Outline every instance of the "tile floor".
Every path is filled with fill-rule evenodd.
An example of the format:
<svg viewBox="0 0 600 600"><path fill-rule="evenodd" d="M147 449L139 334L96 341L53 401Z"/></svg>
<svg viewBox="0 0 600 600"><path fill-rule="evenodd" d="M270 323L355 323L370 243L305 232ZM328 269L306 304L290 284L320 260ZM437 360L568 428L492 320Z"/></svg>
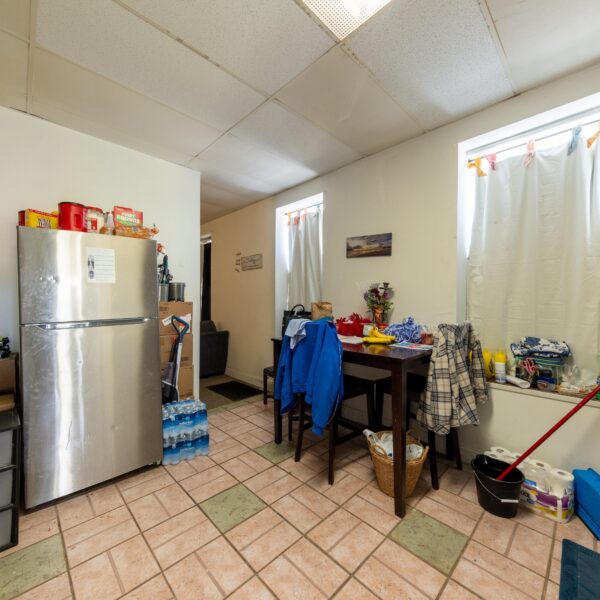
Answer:
<svg viewBox="0 0 600 600"><path fill-rule="evenodd" d="M329 486L326 479L326 444L309 434L302 462L294 463L290 444L272 444L272 407L264 408L260 399L227 403L209 398L211 454L175 466L151 468L21 517L20 546L0 554L0 599L153 599L222 599L242 600L283 599L435 599L557 599L562 538L568 538L600 551L600 545L577 518L562 527L522 509L514 520L503 520L483 512L477 503L472 475L442 465L441 490L432 491L425 472L409 502L411 509L402 522L394 516L392 499L379 492L365 445L359 439L339 447L335 485Z"/></svg>

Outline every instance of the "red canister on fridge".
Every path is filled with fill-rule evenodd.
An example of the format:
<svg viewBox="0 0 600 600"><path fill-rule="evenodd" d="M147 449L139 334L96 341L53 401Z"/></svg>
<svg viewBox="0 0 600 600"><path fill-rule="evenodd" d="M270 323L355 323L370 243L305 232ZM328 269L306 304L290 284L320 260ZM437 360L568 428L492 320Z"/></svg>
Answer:
<svg viewBox="0 0 600 600"><path fill-rule="evenodd" d="M86 207L82 204L71 202L61 202L59 205L59 228L62 229L77 231L85 231L85 224L84 220Z"/></svg>

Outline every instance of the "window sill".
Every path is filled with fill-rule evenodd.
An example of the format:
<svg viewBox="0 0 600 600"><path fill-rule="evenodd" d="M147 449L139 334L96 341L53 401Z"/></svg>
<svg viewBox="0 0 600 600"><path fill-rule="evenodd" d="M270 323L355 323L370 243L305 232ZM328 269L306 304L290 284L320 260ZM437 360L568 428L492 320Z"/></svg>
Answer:
<svg viewBox="0 0 600 600"><path fill-rule="evenodd" d="M578 404L582 398L563 395L556 392L547 392L534 389L523 389L510 384L504 384L493 382L488 382L489 388L496 390L500 390L505 392L521 394L529 396L534 396L546 399L574 405ZM596 400L590 400L585 407L590 407L600 409L600 401Z"/></svg>

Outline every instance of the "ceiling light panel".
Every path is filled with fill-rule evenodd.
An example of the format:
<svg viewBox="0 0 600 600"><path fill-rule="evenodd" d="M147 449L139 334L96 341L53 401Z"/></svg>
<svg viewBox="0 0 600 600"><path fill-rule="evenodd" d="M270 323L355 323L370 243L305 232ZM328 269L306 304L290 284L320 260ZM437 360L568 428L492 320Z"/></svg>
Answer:
<svg viewBox="0 0 600 600"><path fill-rule="evenodd" d="M320 21L324 23L328 29L334 33L338 39L342 40L390 2L390 0L302 0L312 13L318 17Z"/></svg>

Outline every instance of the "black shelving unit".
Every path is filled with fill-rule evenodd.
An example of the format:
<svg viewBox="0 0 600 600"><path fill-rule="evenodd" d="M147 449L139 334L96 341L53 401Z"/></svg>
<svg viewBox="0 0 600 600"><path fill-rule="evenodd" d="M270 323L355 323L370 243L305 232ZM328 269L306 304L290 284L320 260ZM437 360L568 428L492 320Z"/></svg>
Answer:
<svg viewBox="0 0 600 600"><path fill-rule="evenodd" d="M15 409L8 411L0 412L0 519L0 552L18 544L18 527L20 496L21 435L21 423L17 411ZM10 490L6 489L10 484Z"/></svg>

